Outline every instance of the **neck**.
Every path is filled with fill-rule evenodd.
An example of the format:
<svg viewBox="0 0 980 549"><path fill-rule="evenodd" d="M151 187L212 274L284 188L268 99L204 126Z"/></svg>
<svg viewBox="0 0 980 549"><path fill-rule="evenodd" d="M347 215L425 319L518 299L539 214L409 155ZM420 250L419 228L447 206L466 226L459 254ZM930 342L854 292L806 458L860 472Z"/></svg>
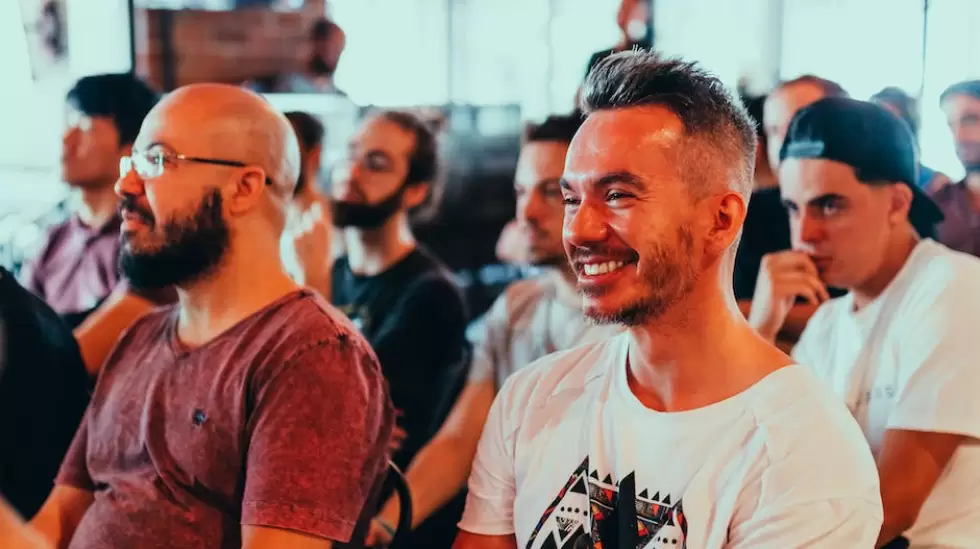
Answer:
<svg viewBox="0 0 980 549"><path fill-rule="evenodd" d="M858 287L853 288L855 308L859 310L874 300L882 293L898 274L921 239L910 226L910 228L894 238L886 251L884 259L872 277L871 277Z"/></svg>
<svg viewBox="0 0 980 549"><path fill-rule="evenodd" d="M89 227L100 227L106 223L116 214L119 200L114 191L113 185L110 184L96 188L89 188L79 189L76 213L81 221Z"/></svg>
<svg viewBox="0 0 980 549"><path fill-rule="evenodd" d="M700 295L694 292L661 317L630 329L632 340L629 355L628 378L633 393L646 407L660 411L673 412L695 409L719 402L743 391L776 369L789 364L791 360L759 337L746 322L729 290L716 285L701 289Z"/></svg>
<svg viewBox="0 0 980 549"><path fill-rule="evenodd" d="M271 247L270 243L252 244L247 253L236 253L230 249L215 272L206 278L178 288L179 304L178 336L181 342L191 348L205 344L244 319L290 292L299 288L283 269L281 262L257 260L258 257L278 257L278 246Z"/></svg>
<svg viewBox="0 0 980 549"><path fill-rule="evenodd" d="M348 262L353 272L363 276L373 276L384 272L417 248L417 244L409 226L407 216L403 213L397 213L378 229L345 228L344 235Z"/></svg>
<svg viewBox="0 0 980 549"><path fill-rule="evenodd" d="M754 190L759 190L777 188L779 185L777 178L770 172L766 173L757 173L754 182Z"/></svg>

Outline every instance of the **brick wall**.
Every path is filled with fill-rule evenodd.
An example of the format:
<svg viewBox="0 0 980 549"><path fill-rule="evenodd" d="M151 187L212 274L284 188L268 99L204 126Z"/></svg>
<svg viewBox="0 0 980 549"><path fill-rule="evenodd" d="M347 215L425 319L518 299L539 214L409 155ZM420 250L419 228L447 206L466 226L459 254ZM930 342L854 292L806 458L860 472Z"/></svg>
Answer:
<svg viewBox="0 0 980 549"><path fill-rule="evenodd" d="M138 73L160 88L164 88L164 69L165 55L160 25L162 17L171 17L173 73L175 86L205 81L239 83L247 79L296 68L300 62L299 56L306 41L312 21L326 12L324 0L306 0L303 11L281 12L257 9L218 12L187 10L165 13L160 10L137 10L134 17L136 40L136 66Z"/></svg>

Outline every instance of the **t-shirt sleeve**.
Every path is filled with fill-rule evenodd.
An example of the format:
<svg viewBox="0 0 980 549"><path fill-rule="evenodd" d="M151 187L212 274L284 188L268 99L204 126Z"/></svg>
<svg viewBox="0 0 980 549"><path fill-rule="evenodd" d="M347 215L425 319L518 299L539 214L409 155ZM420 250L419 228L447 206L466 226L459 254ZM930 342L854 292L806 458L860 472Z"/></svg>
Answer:
<svg viewBox="0 0 980 549"><path fill-rule="evenodd" d="M55 485L65 485L89 491L95 491L94 482L90 475L87 465L87 456L88 428L90 411L86 411L58 472L55 481Z"/></svg>
<svg viewBox="0 0 980 549"><path fill-rule="evenodd" d="M510 405L508 382L495 400L487 419L479 444L468 482L468 493L464 512L459 525L460 529L479 535L508 535L515 532L513 512L516 489L514 451L514 431L508 418Z"/></svg>
<svg viewBox="0 0 980 549"><path fill-rule="evenodd" d="M254 407L249 416L247 428L250 437L246 461L246 479L242 505L242 523L299 531L338 542L349 542L359 517L387 466L387 446L391 433L393 413L376 359L359 336L341 331L332 339L300 353L274 371L261 373L253 383Z"/></svg>
<svg viewBox="0 0 980 549"><path fill-rule="evenodd" d="M479 321L478 327L469 339L472 346L472 361L469 376L469 382L479 382L494 381L496 377L496 371L504 357L499 355L499 351L505 343L505 335L507 328L508 317L507 312L507 292L505 291Z"/></svg>
<svg viewBox="0 0 980 549"><path fill-rule="evenodd" d="M980 386L980 369L976 352L977 311L980 311L980 292L973 283L969 286L949 284L930 302L903 313L902 321L907 327L907 331L898 334L898 351L895 356L899 366L900 384L896 402L887 424L887 428L958 434L980 439L980 400L976 396L976 388Z"/></svg>
<svg viewBox="0 0 980 549"><path fill-rule="evenodd" d="M782 507L761 509L748 520L737 525L729 532L729 543L724 546L728 549L778 549L810 547L817 548L874 548L882 522L881 507L866 500L855 498L851 499L822 500Z"/></svg>

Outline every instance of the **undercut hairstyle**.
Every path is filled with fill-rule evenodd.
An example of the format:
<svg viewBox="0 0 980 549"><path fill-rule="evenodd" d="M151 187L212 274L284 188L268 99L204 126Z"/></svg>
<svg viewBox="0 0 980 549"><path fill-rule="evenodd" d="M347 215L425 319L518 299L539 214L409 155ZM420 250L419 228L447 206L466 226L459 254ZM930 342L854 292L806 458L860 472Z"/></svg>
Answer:
<svg viewBox="0 0 980 549"><path fill-rule="evenodd" d="M757 141L756 130L740 101L731 94L717 77L700 68L696 63L664 58L652 51L635 50L614 54L596 65L584 83L579 106L586 115L599 111L650 106L660 106L668 109L681 119L685 130L685 142L678 155L682 173L692 184L689 190L695 199L703 198L723 178L727 186L748 197L752 190Z"/></svg>
<svg viewBox="0 0 980 549"><path fill-rule="evenodd" d="M908 126L912 132L913 136L917 136L919 128L917 113L917 105L915 99L910 96L901 89L896 87L887 87L871 96L871 102L881 105L887 105L892 107L898 111L898 115Z"/></svg>
<svg viewBox="0 0 980 549"><path fill-rule="evenodd" d="M805 74L790 80L782 81L775 87L775 91L798 85L810 85L820 89L824 97L849 97L849 95L841 85L831 80L810 74Z"/></svg>
<svg viewBox="0 0 980 549"><path fill-rule="evenodd" d="M284 114L292 125L302 148L306 151L322 144L325 131L323 124L315 117L308 113L300 111L291 111Z"/></svg>
<svg viewBox="0 0 980 549"><path fill-rule="evenodd" d="M940 104L944 103L949 96L956 95L965 95L976 99L980 99L980 80L969 80L956 83L947 88L940 96Z"/></svg>
<svg viewBox="0 0 980 549"><path fill-rule="evenodd" d="M550 116L540 124L531 124L527 126L523 139L524 143L541 142L553 142L570 143L583 122L583 117L581 113L576 111L568 115L554 115Z"/></svg>
<svg viewBox="0 0 980 549"><path fill-rule="evenodd" d="M413 113L407 111L389 110L384 110L373 115L393 123L414 136L414 146L409 159L409 166L405 184L410 185L424 183L434 183L438 172L438 147L435 135L431 128L419 117Z"/></svg>
<svg viewBox="0 0 980 549"><path fill-rule="evenodd" d="M119 135L120 146L131 145L135 140L145 117L156 104L161 96L142 80L131 73L114 73L88 76L79 79L67 94L66 99L71 106L87 116L104 117L111 119Z"/></svg>

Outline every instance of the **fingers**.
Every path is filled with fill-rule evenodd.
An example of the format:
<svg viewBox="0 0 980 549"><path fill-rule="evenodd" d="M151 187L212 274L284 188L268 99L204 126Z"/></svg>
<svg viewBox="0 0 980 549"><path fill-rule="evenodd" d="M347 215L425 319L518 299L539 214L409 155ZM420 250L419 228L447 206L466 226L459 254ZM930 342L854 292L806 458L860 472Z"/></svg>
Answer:
<svg viewBox="0 0 980 549"><path fill-rule="evenodd" d="M396 425L393 429L392 434L389 445L390 449L395 450L400 449L402 445L407 438L408 434L405 430L400 427Z"/></svg>
<svg viewBox="0 0 980 549"><path fill-rule="evenodd" d="M766 255L764 261L770 270L777 271L783 271L792 270L806 272L819 277L818 269L810 257L810 256L803 252L791 250Z"/></svg>
<svg viewBox="0 0 980 549"><path fill-rule="evenodd" d="M830 299L830 297L826 287L818 277L808 272L796 271L785 271L773 279L773 286L779 289L779 294L784 297L797 296L801 297L813 305L818 305Z"/></svg>

